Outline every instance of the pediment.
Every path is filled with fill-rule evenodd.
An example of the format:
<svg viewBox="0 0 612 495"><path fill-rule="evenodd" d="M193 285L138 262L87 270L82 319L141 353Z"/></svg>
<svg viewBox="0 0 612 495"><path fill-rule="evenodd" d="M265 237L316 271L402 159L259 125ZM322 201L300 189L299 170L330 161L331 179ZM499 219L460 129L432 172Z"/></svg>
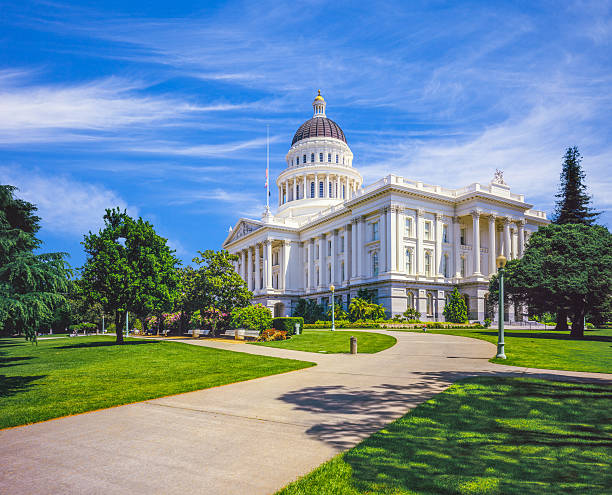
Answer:
<svg viewBox="0 0 612 495"><path fill-rule="evenodd" d="M229 244L261 228L262 227L260 223L253 221L241 219L237 224L228 237L228 238L224 244Z"/></svg>

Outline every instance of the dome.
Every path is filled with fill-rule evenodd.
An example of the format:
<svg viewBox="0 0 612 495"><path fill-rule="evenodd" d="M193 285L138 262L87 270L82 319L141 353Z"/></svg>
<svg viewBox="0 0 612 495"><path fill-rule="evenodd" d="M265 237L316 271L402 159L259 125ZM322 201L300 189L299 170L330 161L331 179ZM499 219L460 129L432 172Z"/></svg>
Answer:
<svg viewBox="0 0 612 495"><path fill-rule="evenodd" d="M296 132L292 141L292 145L301 140L316 137L328 137L338 139L346 143L347 143L345 136L340 126L330 119L326 117L313 117L301 125Z"/></svg>

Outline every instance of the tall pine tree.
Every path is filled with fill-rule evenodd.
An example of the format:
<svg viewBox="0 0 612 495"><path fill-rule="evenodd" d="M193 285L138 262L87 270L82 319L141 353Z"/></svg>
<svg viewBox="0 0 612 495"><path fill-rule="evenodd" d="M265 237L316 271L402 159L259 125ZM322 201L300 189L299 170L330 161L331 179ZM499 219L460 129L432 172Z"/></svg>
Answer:
<svg viewBox="0 0 612 495"><path fill-rule="evenodd" d="M591 198L586 192L585 175L581 167L582 156L576 146L567 148L560 176L560 185L559 192L555 195L558 199L553 217L553 223L562 224L580 224L591 225L600 214L590 206ZM567 308L559 307L557 311L557 330L568 330L567 317L568 313Z"/></svg>
<svg viewBox="0 0 612 495"><path fill-rule="evenodd" d="M564 158L560 179L560 189L556 196L558 199L554 216L552 221L557 224L579 224L592 225L600 213L595 211L590 205L591 201L591 197L586 193L585 174L581 167L582 156L576 146L567 148Z"/></svg>

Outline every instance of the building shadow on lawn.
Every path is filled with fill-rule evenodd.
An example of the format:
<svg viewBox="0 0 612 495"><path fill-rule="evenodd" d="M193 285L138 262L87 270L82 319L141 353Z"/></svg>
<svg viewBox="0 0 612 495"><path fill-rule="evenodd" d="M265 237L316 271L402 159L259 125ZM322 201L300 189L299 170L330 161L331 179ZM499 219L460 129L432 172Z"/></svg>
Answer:
<svg viewBox="0 0 612 495"><path fill-rule="evenodd" d="M540 339L547 339L583 342L587 341L612 342L612 336L596 335L589 333L589 331L585 331L583 338L575 338L570 336L569 333L551 333L545 330L541 331L535 330L531 331L517 332L512 330L508 330L505 335L506 338L517 338ZM493 331L475 331L475 333L497 337L498 333L497 330Z"/></svg>
<svg viewBox="0 0 612 495"><path fill-rule="evenodd" d="M29 356L6 357L0 356L0 368L7 367L18 366L16 365L22 364L23 361L27 361L33 359L33 357Z"/></svg>
<svg viewBox="0 0 612 495"><path fill-rule="evenodd" d="M12 376L0 375L0 398L12 396L27 391L35 381L46 377L48 375L28 376Z"/></svg>
<svg viewBox="0 0 612 495"><path fill-rule="evenodd" d="M160 341L150 340L136 340L134 341L126 341L122 344L118 344L114 341L109 341L87 342L78 343L56 347L56 349L68 349L87 348L102 347L125 346L129 346L151 344L160 344Z"/></svg>

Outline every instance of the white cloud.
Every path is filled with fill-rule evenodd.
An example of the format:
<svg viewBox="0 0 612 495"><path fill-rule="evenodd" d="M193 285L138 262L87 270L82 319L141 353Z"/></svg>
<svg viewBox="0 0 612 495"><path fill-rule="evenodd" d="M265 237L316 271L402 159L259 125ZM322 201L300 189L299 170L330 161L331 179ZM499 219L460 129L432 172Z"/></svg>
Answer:
<svg viewBox="0 0 612 495"><path fill-rule="evenodd" d="M0 166L0 182L4 184L10 184L19 188L17 196L36 205L38 209L37 215L41 217L41 226L50 232L72 236L80 237L90 231L94 232L103 226L103 217L106 208L118 207L122 209L127 209L129 214L133 216L137 215L137 210L131 206L115 192L100 186L74 180L68 177L48 176L35 171L26 171L19 167Z"/></svg>

